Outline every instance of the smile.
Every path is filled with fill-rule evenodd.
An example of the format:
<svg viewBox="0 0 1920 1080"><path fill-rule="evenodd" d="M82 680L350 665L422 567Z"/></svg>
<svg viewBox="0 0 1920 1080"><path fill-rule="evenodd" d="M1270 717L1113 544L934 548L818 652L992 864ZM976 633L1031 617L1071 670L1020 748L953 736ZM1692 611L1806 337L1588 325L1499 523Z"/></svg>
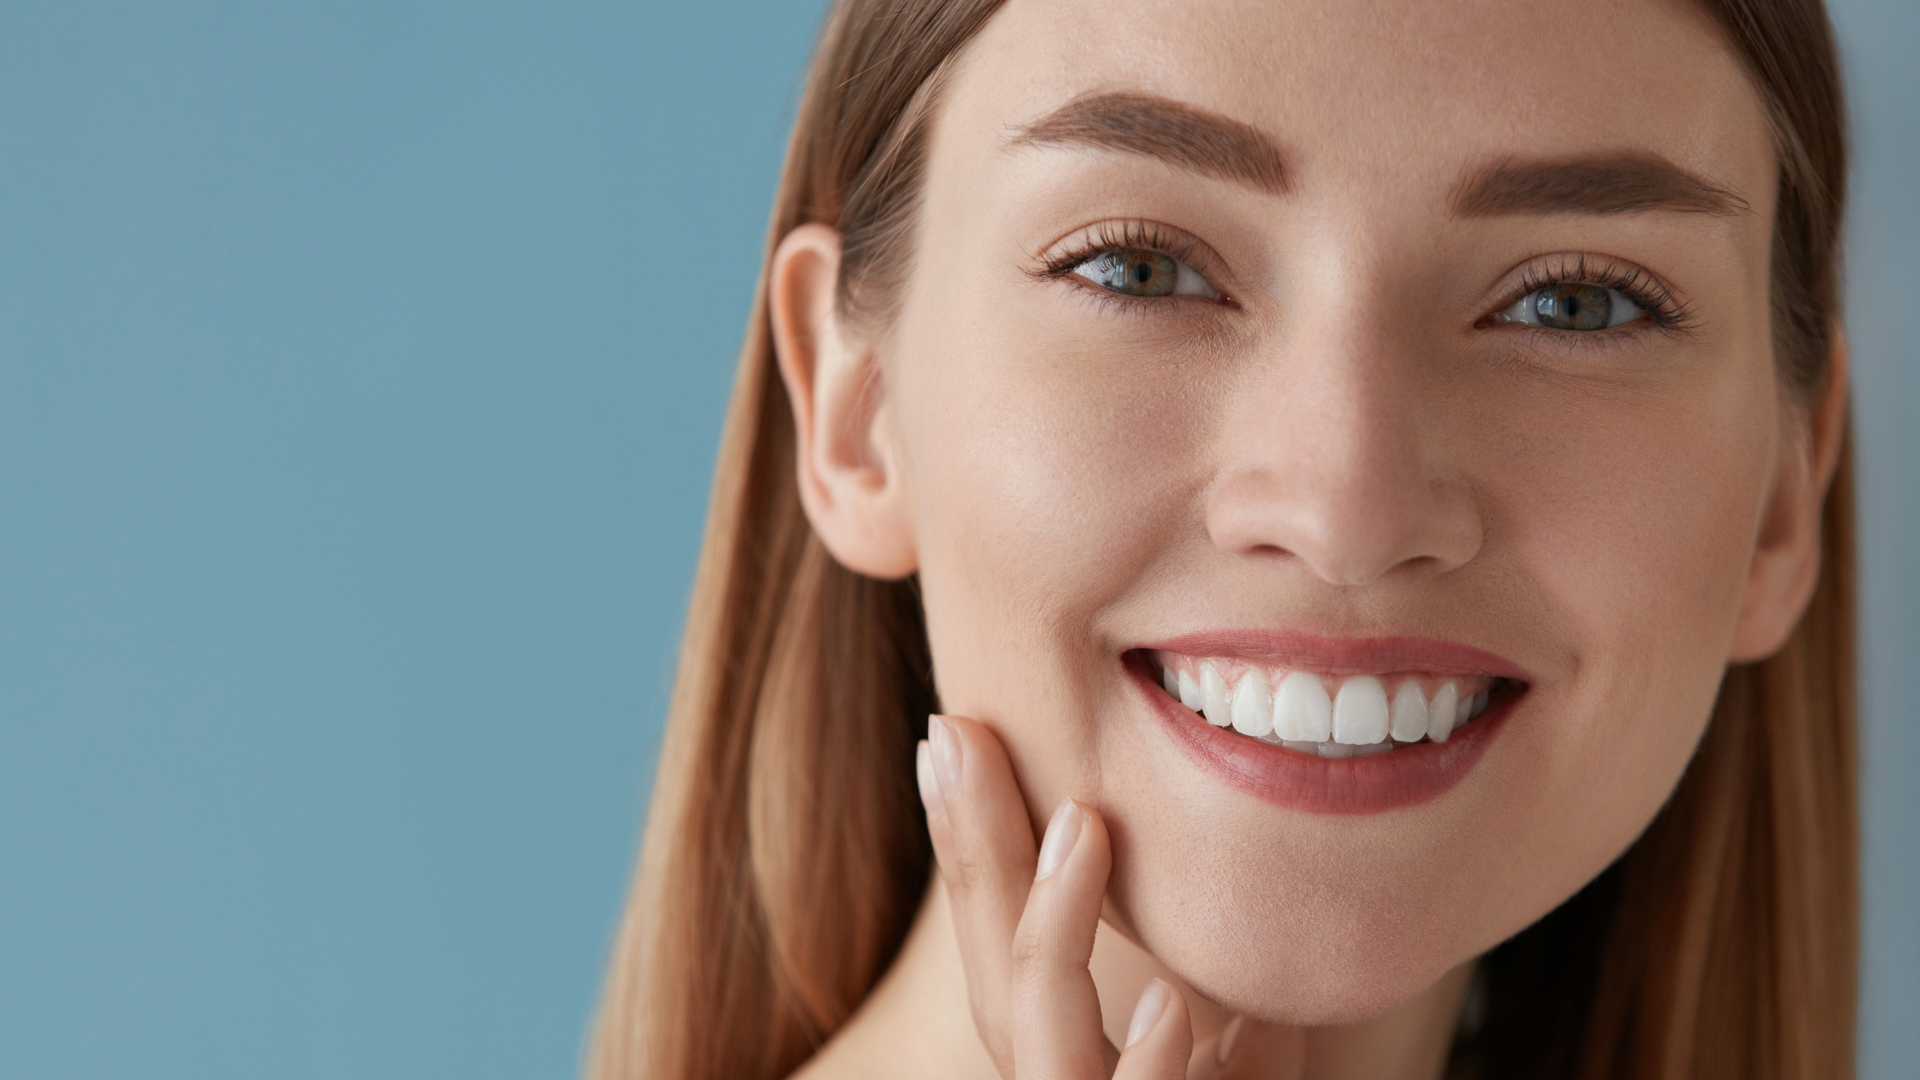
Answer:
<svg viewBox="0 0 1920 1080"><path fill-rule="evenodd" d="M1440 675L1416 671L1337 676L1296 669L1277 668L1226 657L1204 658L1159 651L1150 654L1167 695L1215 726L1292 751L1332 759L1385 753L1424 742L1445 743L1455 731L1485 715L1497 696L1508 696L1515 688L1511 680L1489 675Z"/></svg>
<svg viewBox="0 0 1920 1080"><path fill-rule="evenodd" d="M1122 663L1152 716L1189 760L1219 781L1287 809L1330 814L1368 814L1426 802L1450 790L1469 774L1531 688L1528 674L1499 656L1451 643L1413 638L1342 639L1281 632L1231 631L1193 634L1130 649Z"/></svg>

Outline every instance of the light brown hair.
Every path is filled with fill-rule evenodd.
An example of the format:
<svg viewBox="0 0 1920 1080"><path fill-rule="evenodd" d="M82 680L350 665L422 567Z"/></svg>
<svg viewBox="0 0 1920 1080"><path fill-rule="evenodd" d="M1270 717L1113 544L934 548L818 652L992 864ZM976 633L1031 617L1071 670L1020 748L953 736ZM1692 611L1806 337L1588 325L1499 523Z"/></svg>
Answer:
<svg viewBox="0 0 1920 1080"><path fill-rule="evenodd" d="M913 747L937 703L916 584L865 579L837 565L811 530L797 497L794 423L768 328L764 268L730 402L639 870L618 934L585 1070L592 1080L768 1080L788 1074L849 1018L894 956L928 884L932 855L912 782ZM1457 1041L1450 1070L1456 1076L1617 1078L1756 1077L1792 1080L1852 1076L1857 934L1852 456L1845 446L1823 516L1824 559L1813 602L1786 646L1768 661L1729 668L1708 732L1670 801L1627 854L1573 899L1484 958L1477 990L1479 1021ZM911 238L933 117L947 68L1002 0L838 0L828 15L801 100L774 209L766 254L797 225L821 221L843 232L841 303L850 317L885 325L911 262ZM1820 0L1699 0L1745 62L1772 120L1780 169L1771 270L1775 354L1784 383L1805 407L1826 383L1838 307L1838 236L1846 178L1844 113L1832 34Z"/></svg>

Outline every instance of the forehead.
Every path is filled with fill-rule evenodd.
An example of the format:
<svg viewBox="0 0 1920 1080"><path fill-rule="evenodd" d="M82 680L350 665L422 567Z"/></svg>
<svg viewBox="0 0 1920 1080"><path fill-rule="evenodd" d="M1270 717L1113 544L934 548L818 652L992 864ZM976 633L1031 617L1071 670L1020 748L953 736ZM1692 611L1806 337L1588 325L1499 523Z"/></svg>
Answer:
<svg viewBox="0 0 1920 1080"><path fill-rule="evenodd" d="M1734 55L1702 12L1678 0L1634 0L1605 4L1548 0L1141 0L1010 0L969 48L950 87L941 140L971 155L1006 146L1010 132L1081 94L1105 90L1142 91L1187 102L1259 128L1278 142L1302 188L1333 177L1347 194L1444 187L1477 162L1511 155L1542 156L1625 150L1650 152L1749 196L1757 210L1771 193L1755 189L1771 178L1772 154L1760 103Z"/></svg>

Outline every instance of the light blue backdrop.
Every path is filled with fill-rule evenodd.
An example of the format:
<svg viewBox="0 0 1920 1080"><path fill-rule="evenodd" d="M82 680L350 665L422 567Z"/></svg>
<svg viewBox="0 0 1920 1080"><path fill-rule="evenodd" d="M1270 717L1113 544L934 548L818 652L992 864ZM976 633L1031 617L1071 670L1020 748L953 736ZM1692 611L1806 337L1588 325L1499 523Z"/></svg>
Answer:
<svg viewBox="0 0 1920 1080"><path fill-rule="evenodd" d="M0 1077L559 1077L571 1074L633 850L733 352L747 308L786 122L820 2L129 2L14 0L0 6ZM1860 131L1852 297L1866 471L1871 724L1867 734L1868 926L1863 1075L1889 1080L1920 1070L1920 783L1920 663L1920 380L1910 313L1920 269L1919 9L1905 0L1840 0Z"/></svg>

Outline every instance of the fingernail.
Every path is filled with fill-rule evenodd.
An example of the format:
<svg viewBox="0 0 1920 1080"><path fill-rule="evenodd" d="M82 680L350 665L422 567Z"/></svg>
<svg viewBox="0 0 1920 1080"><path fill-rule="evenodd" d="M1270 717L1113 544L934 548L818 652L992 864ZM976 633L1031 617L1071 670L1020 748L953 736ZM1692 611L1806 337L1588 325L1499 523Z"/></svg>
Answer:
<svg viewBox="0 0 1920 1080"><path fill-rule="evenodd" d="M943 801L954 796L959 786L962 762L960 745L952 726L942 717L936 714L929 717L929 740L931 744L934 775Z"/></svg>
<svg viewBox="0 0 1920 1080"><path fill-rule="evenodd" d="M919 790L929 821L939 817L945 813L945 801L935 777L931 747L927 740L920 740L917 745L916 760L916 772Z"/></svg>
<svg viewBox="0 0 1920 1080"><path fill-rule="evenodd" d="M1056 810L1046 831L1038 857L1036 881L1044 879L1060 867L1071 853L1081 833L1082 811L1072 798L1064 798Z"/></svg>
<svg viewBox="0 0 1920 1080"><path fill-rule="evenodd" d="M1132 1046L1151 1031L1165 1010L1169 999L1169 986L1156 977L1150 983L1139 999L1129 1025L1124 1049Z"/></svg>
<svg viewBox="0 0 1920 1080"><path fill-rule="evenodd" d="M1237 1015L1231 1019L1221 1035L1216 1047L1216 1059L1218 1064L1225 1065L1230 1062L1240 1036L1245 1017Z"/></svg>

